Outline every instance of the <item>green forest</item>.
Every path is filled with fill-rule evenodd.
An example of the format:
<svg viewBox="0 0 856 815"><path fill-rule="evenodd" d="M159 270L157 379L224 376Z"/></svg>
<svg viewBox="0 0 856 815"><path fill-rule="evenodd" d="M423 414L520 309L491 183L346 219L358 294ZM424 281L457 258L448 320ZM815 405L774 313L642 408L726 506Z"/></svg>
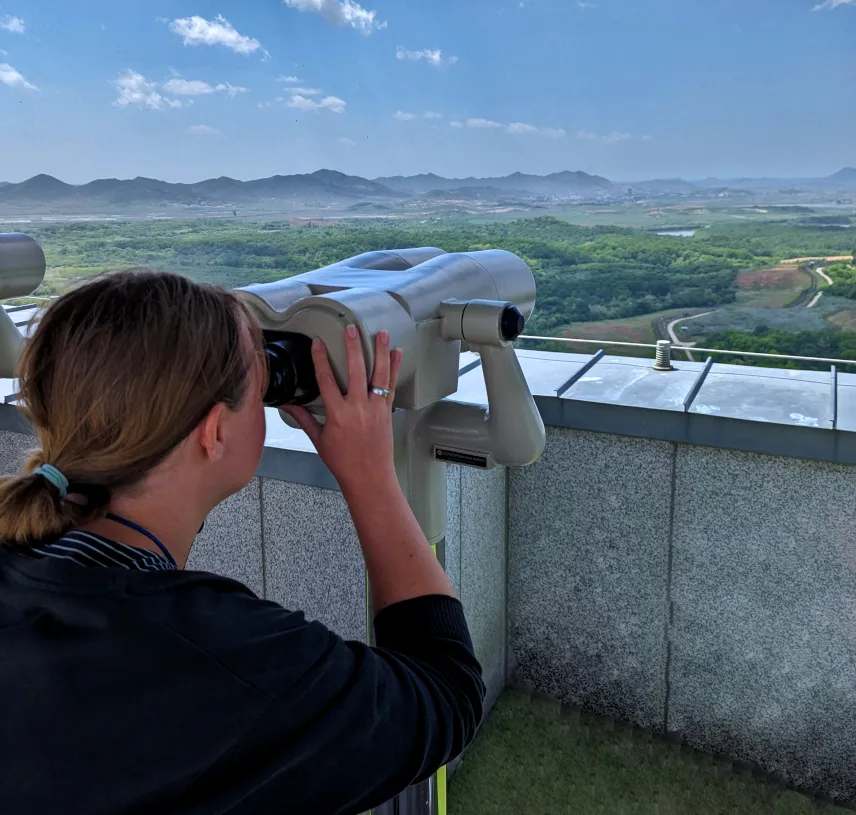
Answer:
<svg viewBox="0 0 856 815"><path fill-rule="evenodd" d="M44 246L50 271L40 294L54 294L92 274L129 266L142 266L179 272L191 277L233 287L295 275L366 251L414 246L435 246L450 252L497 248L517 253L531 265L538 285L538 306L528 328L531 333L558 334L573 323L629 317L675 308L708 307L733 302L736 292L733 278L743 269L759 268L791 255L852 251L853 238L844 231L811 226L741 224L714 226L691 239L660 236L643 230L602 226L582 228L548 216L507 223L472 224L453 221L427 226L388 221L346 222L332 225L294 224L282 221L200 220L139 221L35 226L28 231Z"/></svg>

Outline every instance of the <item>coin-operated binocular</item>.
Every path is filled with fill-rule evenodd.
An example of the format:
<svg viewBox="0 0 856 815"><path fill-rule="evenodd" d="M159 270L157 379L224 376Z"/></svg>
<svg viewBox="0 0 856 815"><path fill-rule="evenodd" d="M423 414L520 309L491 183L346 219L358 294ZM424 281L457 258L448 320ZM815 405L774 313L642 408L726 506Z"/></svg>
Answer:
<svg viewBox="0 0 856 815"><path fill-rule="evenodd" d="M45 255L38 243L28 236L21 233L0 233L0 301L29 295L40 286L44 278L46 267ZM0 308L0 378L13 379L23 339L20 332L4 309Z"/></svg>
<svg viewBox="0 0 856 815"><path fill-rule="evenodd" d="M384 328L390 335L390 345L404 350L403 362L395 394L396 463L399 477L418 519L432 546L441 544L446 531L445 464L449 462L486 469L499 465L523 466L533 463L544 450L544 428L511 343L521 334L535 304L535 282L527 263L512 253L496 250L451 254L432 248L370 252L317 270L277 282L249 286L237 291L263 327L271 381L265 400L268 405L302 404L323 421L324 407L320 399L310 353L312 339L321 338L327 346L333 371L343 391L348 386L344 330L349 323L358 327L368 372L374 367L374 336ZM480 356L488 395L488 408L443 401L457 391L462 340ZM293 419L281 413L285 421L294 427Z"/></svg>
<svg viewBox="0 0 856 815"><path fill-rule="evenodd" d="M327 348L334 374L343 392L347 387L347 361L343 330L351 323L358 328L369 375L374 367L374 337L381 329L389 332L391 346L403 349L404 357L395 395L393 419L397 475L415 515L438 557L443 561L446 524L446 463L489 469L497 465L525 466L534 462L544 450L545 430L512 346L535 306L535 281L527 264L512 253L492 250L452 255L433 248L370 252L290 279L237 290L263 328L271 382L264 401L269 405L301 404L323 421L324 405L320 399L310 353L312 340L321 337ZM374 810L374 815L445 815L445 768L429 780L409 788L396 799ZM464 340L479 356L486 384L488 406L460 404L446 399L458 390L461 344ZM293 420L281 411L284 421L295 427ZM366 625L371 637L370 616Z"/></svg>

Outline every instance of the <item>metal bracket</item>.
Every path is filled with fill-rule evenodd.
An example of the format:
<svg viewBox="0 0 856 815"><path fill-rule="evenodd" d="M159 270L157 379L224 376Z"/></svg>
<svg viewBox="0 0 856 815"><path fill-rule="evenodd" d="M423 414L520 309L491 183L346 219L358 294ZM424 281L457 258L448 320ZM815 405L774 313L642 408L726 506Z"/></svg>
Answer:
<svg viewBox="0 0 856 815"><path fill-rule="evenodd" d="M566 392L601 360L605 356L605 352L602 348L568 380L556 391L557 397L561 397Z"/></svg>
<svg viewBox="0 0 856 815"><path fill-rule="evenodd" d="M706 379L713 365L713 358L708 356L704 368L696 379L684 400L684 412L688 413Z"/></svg>

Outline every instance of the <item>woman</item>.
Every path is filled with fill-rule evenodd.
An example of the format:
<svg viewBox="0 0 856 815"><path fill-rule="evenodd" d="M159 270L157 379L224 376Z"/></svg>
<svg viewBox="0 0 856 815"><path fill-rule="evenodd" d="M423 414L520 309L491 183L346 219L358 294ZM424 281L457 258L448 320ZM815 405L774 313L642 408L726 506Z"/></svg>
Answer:
<svg viewBox="0 0 856 815"><path fill-rule="evenodd" d="M183 569L195 536L209 511L252 479L263 450L265 371L259 329L232 293L169 274L133 270L97 279L59 298L48 308L21 358L21 396L40 442L22 474L0 480L0 736L0 810L6 815L153 813L358 813L383 802L448 762L470 742L481 716L484 688L460 605L403 498L393 467L391 405L402 353L390 349L386 332L377 336L375 369L369 383L356 329L346 331L350 385L344 397L336 385L324 347L316 341L312 353L328 419L321 427L305 409L289 408L341 486L362 546L372 592L378 648L344 641L321 625L259 598L236 581Z"/></svg>

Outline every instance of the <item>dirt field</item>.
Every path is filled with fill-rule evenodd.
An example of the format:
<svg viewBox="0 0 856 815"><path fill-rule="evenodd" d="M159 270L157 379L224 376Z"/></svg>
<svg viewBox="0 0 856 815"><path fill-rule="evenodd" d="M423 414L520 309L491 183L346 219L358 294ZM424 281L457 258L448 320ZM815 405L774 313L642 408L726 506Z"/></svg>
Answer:
<svg viewBox="0 0 856 815"><path fill-rule="evenodd" d="M810 276L793 266L786 266L782 265L774 268L742 272L737 276L736 285L742 289L761 287L782 288L805 287L811 284Z"/></svg>
<svg viewBox="0 0 856 815"><path fill-rule="evenodd" d="M792 302L804 291L812 287L812 276L793 265L781 265L774 268L743 272L735 279L738 290L738 304L748 306L774 308L781 308Z"/></svg>

